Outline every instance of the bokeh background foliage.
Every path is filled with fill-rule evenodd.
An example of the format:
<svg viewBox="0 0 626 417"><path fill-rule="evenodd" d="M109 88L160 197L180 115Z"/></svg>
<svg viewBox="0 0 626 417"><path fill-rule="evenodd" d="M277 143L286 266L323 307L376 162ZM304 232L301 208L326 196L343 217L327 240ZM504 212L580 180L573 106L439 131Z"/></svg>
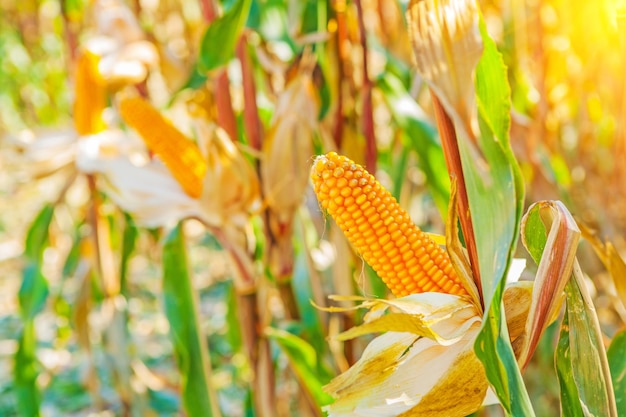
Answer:
<svg viewBox="0 0 626 417"><path fill-rule="evenodd" d="M328 305L327 294L387 296L385 286L355 254L333 223L323 217L306 181L313 154L337 149L375 173L424 230L442 233L451 189L426 86L413 70L404 1L354 0L278 1L279 0L0 1L0 415L322 415L320 408L332 400L321 388L360 356L367 340L339 343L328 337L361 322L359 311L330 314L315 307ZM626 251L626 18L616 1L480 1L483 19L504 58L512 99L510 140L526 186L525 205L541 199L562 199L587 231L578 253L602 328L616 393L624 392L624 276L618 256ZM103 123L109 129L121 127L131 144L142 143L117 111L120 97L131 90L150 100L176 127L201 145L218 129L226 144L215 154L218 167L223 161L244 161L256 187L237 188L232 201L211 196L209 202L221 215L209 224L199 219L149 226L120 209L101 177L76 169L82 132L77 132L75 103L84 92L75 88L80 55L93 45L108 56ZM537 415L556 415L560 411L557 372L552 353L558 347L565 357L570 351L557 326L549 328L523 377ZM250 201L239 202L237 191L249 190ZM232 214L251 201L242 219ZM500 415L497 406L482 411L484 415ZM624 396L617 396L618 410L625 412ZM221 190L233 184L227 171ZM534 276L531 264L526 279Z"/></svg>

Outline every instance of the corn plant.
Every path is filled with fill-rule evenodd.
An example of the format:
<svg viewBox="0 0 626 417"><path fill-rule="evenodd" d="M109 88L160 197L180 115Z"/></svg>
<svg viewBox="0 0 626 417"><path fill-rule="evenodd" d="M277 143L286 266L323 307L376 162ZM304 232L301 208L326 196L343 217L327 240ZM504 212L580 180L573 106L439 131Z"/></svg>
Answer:
<svg viewBox="0 0 626 417"><path fill-rule="evenodd" d="M97 0L90 2L7 2L7 13L0 16L0 43L10 49L0 71L9 88L0 92L7 111L0 115L0 128L9 132L1 155L20 184L16 195L26 200L32 222L23 232L23 255L10 266L22 272L7 319L8 354L2 353L0 365L10 377L0 377L0 414L29 416L104 413L127 416L181 414L192 416L492 415L497 403L506 415L622 415L624 410L625 284L620 242L605 241L592 217L571 215L589 203L568 186L581 172L564 166L577 163L550 133L576 124L559 116L558 87L563 81L549 72L558 54L545 56L539 82L528 67L527 35L520 31L529 15L548 40L556 26L550 17L570 6L559 3L494 2L488 5L469 0L385 2L379 0L139 2ZM578 115L582 132L588 119L600 123L599 142L617 131L618 118L584 88L575 83L590 112ZM536 398L550 372L535 365L553 362L560 393L547 408ZM592 249L609 274L592 284L613 298L596 296L583 270ZM58 131L18 130L41 124L66 126ZM620 72L614 62L608 69L594 68L588 77ZM617 163L610 178L619 186L624 172ZM619 207L604 210L619 225ZM556 178L545 191L539 179ZM623 15L617 14L615 27L623 31ZM596 26L589 36L599 41L601 32ZM41 65L47 53L59 57ZM584 169L597 169L590 157ZM522 257L537 264L526 269Z"/></svg>

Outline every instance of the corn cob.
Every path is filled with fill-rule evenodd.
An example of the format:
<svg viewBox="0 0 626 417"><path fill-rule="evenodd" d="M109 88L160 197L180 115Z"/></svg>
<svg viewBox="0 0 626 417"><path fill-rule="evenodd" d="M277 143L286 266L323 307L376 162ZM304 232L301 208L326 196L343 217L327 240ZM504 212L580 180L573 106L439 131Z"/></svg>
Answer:
<svg viewBox="0 0 626 417"><path fill-rule="evenodd" d="M374 269L394 295L403 296L423 292L440 292L461 295L466 293L451 264L448 254L412 222L407 212L403 210L392 195L366 170L346 157L331 152L317 158L311 170L311 176L318 199L321 205L334 219L360 255Z"/></svg>
<svg viewBox="0 0 626 417"><path fill-rule="evenodd" d="M104 82L98 71L98 67L99 57L89 51L85 51L80 54L77 61L75 85L74 118L74 124L77 132L81 135L88 135L100 132L104 129L104 123L102 119L102 112L106 106L106 94Z"/></svg>
<svg viewBox="0 0 626 417"><path fill-rule="evenodd" d="M149 149L161 159L187 194L194 198L199 198L202 193L204 177L207 169L207 163L197 145L183 134L164 118L161 113L145 100L139 97L128 97L121 100L119 106L120 113L125 122L139 133Z"/></svg>

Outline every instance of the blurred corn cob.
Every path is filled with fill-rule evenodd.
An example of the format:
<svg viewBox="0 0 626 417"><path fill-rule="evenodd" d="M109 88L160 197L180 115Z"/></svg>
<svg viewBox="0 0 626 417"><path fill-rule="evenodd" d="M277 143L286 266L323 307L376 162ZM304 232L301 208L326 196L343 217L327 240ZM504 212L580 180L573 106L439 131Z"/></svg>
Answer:
<svg viewBox="0 0 626 417"><path fill-rule="evenodd" d="M104 130L104 123L102 117L102 113L107 104L106 97L105 84L98 71L99 56L85 50L78 56L75 81L74 120L76 131L81 135L90 135Z"/></svg>
<svg viewBox="0 0 626 417"><path fill-rule="evenodd" d="M119 104L120 113L125 122L136 130L144 140L149 149L161 159L188 195L197 199L202 193L204 179L207 169L207 164L197 145L184 135L167 120L163 117L161 113L140 96L122 98Z"/></svg>
<svg viewBox="0 0 626 417"><path fill-rule="evenodd" d="M461 295L466 293L445 251L416 226L390 193L366 170L346 157L332 152L316 159L311 171L311 176L318 199L322 207L328 211L365 261L374 269L394 295L401 296L423 292L440 292Z"/></svg>

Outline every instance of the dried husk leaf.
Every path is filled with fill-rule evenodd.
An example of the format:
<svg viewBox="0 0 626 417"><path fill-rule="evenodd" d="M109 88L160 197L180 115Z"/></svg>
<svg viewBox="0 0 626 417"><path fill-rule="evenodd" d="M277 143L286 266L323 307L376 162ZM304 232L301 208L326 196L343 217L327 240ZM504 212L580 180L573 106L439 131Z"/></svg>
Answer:
<svg viewBox="0 0 626 417"><path fill-rule="evenodd" d="M367 307L372 311L366 317L366 323L346 331L336 336L340 340L346 340L366 334L385 331L400 332L408 332L435 340L442 345L449 345L457 342L475 322L479 322L480 318L474 306L465 298L454 295L439 293L422 293L391 300L382 300L374 299L367 301ZM388 309L393 310L388 314L382 315Z"/></svg>
<svg viewBox="0 0 626 417"><path fill-rule="evenodd" d="M626 264L612 243L607 241L606 244L602 242L600 238L590 229L583 224L581 227L582 235L592 246L595 252L613 279L616 291L624 307L626 307Z"/></svg>
<svg viewBox="0 0 626 417"><path fill-rule="evenodd" d="M95 32L85 43L86 49L101 58L97 68L108 89L115 90L145 81L148 75L148 70L159 62L159 56L155 46L145 39L145 35L134 14L124 3L118 0L97 0L92 5L92 12L94 16Z"/></svg>
<svg viewBox="0 0 626 417"><path fill-rule="evenodd" d="M262 149L262 163L261 168L265 201L268 206L276 215L278 224L289 222L295 211L301 203L309 181L308 170L302 168L308 166L313 151L313 141L317 125L317 117L319 113L319 99L313 82L311 68L303 68L289 83L279 97L275 114Z"/></svg>
<svg viewBox="0 0 626 417"><path fill-rule="evenodd" d="M330 416L368 416L429 415L464 416L478 409L483 402L488 385L482 365L473 353L473 342L480 327L479 323L475 322L460 340L448 346L444 346L431 339L417 336L411 333L389 332L374 339L366 349L362 357L353 367L326 386L325 390L338 398L335 403L327 407ZM459 393L463 393L463 399L459 402Z"/></svg>
<svg viewBox="0 0 626 417"><path fill-rule="evenodd" d="M11 171L21 181L25 181L45 177L71 165L75 158L78 135L73 129L55 131L43 130L25 130L14 135L8 135L4 137L8 156L5 160L5 168Z"/></svg>
<svg viewBox="0 0 626 417"><path fill-rule="evenodd" d="M313 143L316 130L320 104L317 92L313 83L312 72L315 65L314 56L305 52L300 61L296 73L289 81L284 91L279 95L276 110L270 128L262 146L261 175L265 202L268 209L269 240L267 264L272 275L279 283L289 281L293 270L293 245L291 239L293 232L293 218L304 197L309 182L308 171L304 167L308 165L310 157L314 154ZM287 305L291 305L289 288L280 287ZM291 315L295 314L295 309L290 307Z"/></svg>
<svg viewBox="0 0 626 417"><path fill-rule="evenodd" d="M530 281L522 281L508 284L503 295L503 300L509 336L516 357L519 356L523 341L526 339L525 327L531 303L534 282Z"/></svg>
<svg viewBox="0 0 626 417"><path fill-rule="evenodd" d="M475 0L412 0L407 9L407 18L417 70L437 96L450 116L462 125L468 138L472 136L471 125L474 94L473 72L482 54L483 47L478 26L478 7Z"/></svg>
<svg viewBox="0 0 626 417"><path fill-rule="evenodd" d="M106 83L109 89L116 90L128 85L132 85L142 82L147 78L149 68L153 67L158 64L159 58L155 45L147 41L137 41L123 47L103 56L98 67L99 72Z"/></svg>
<svg viewBox="0 0 626 417"><path fill-rule="evenodd" d="M231 140L223 129L214 126L203 120L197 120L196 125L201 142L201 147L206 149L207 161L207 171L204 181L203 193L200 198L203 209L203 217L209 225L216 227L224 227L228 222L242 227L246 225L250 215L260 204L260 188L256 174L251 164Z"/></svg>
<svg viewBox="0 0 626 417"><path fill-rule="evenodd" d="M135 165L130 159L133 140L120 131L105 131L99 134L83 138L79 143L76 165L80 171L90 174L99 174L99 186L119 207L132 214L134 219L138 224L148 227L171 225L184 218L201 215L201 206L198 200L188 196L179 183L159 160L153 160L142 165Z"/></svg>
<svg viewBox="0 0 626 417"><path fill-rule="evenodd" d="M461 417L469 415L480 409L484 402L488 386L484 367L471 348L460 353L445 375L422 399L417 406L400 415L400 417L439 417L443 415L453 417L457 416Z"/></svg>
<svg viewBox="0 0 626 417"><path fill-rule="evenodd" d="M96 0L93 3L91 12L95 19L95 24L97 33L111 38L119 45L124 45L144 39L144 33L134 14L126 4L119 0Z"/></svg>
<svg viewBox="0 0 626 417"><path fill-rule="evenodd" d="M455 270L464 288L469 295L473 303L477 309L481 310L481 302L477 287L475 283L468 255L466 250L462 244L459 237L460 236L458 227L459 221L457 198L457 184L454 178L451 182L451 187L450 202L448 206L448 213L446 221L446 250L451 260L451 263ZM479 314L482 316L482 309Z"/></svg>

